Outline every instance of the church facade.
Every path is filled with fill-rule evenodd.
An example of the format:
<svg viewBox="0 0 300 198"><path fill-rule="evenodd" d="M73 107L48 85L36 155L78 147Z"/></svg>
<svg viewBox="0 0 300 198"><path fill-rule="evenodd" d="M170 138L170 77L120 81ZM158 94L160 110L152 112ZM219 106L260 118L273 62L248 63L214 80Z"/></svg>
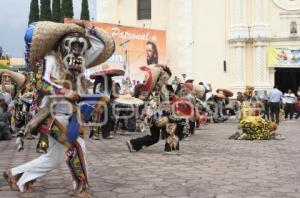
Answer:
<svg viewBox="0 0 300 198"><path fill-rule="evenodd" d="M197 82L211 83L214 89L221 88L226 88L238 91L243 90L246 85L253 85L258 90L268 90L276 83L284 92L288 88L296 89L300 84L300 39L297 26L300 22L300 0L199 0L97 0L97 21L136 27L157 29L166 31L166 47L167 59L161 60L161 64L168 64L176 77L183 73L192 78Z"/></svg>

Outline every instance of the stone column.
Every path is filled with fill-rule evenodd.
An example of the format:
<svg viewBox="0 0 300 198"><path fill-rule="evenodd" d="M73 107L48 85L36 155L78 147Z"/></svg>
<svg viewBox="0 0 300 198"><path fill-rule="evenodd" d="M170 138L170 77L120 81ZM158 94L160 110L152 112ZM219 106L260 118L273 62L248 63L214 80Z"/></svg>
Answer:
<svg viewBox="0 0 300 198"><path fill-rule="evenodd" d="M233 64L234 64L233 77L234 82L233 86L238 89L242 89L244 87L245 83L245 43L241 42L239 42L235 44L234 49L235 47L234 60L235 60Z"/></svg>
<svg viewBox="0 0 300 198"><path fill-rule="evenodd" d="M253 0L252 3L252 7L254 15L250 33L250 37L254 39L261 38L270 38L270 28L266 20L267 20L268 7L267 2L268 4L268 0Z"/></svg>
<svg viewBox="0 0 300 198"><path fill-rule="evenodd" d="M193 64L193 43L194 45L193 38L193 26L192 5L192 0L177 0L176 3L177 11L176 15L177 21L177 34L178 46L180 46L178 49L178 54L180 58L178 62L179 67L180 67L185 71L188 76L193 76L193 70L192 72Z"/></svg>
<svg viewBox="0 0 300 198"><path fill-rule="evenodd" d="M269 89L271 86L269 80L269 68L267 68L267 47L268 43L264 42L255 42L253 48L254 59L253 64L253 83L257 90Z"/></svg>
<svg viewBox="0 0 300 198"><path fill-rule="evenodd" d="M231 23L230 27L229 38L230 40L235 39L247 39L249 36L248 26L246 24L246 11L245 13L246 7L245 0L231 0L231 8L230 12L232 13L231 16Z"/></svg>

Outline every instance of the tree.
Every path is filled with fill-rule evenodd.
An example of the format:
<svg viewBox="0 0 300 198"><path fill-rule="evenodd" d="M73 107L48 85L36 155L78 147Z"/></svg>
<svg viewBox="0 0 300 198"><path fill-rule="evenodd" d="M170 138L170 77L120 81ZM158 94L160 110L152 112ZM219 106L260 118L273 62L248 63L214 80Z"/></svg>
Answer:
<svg viewBox="0 0 300 198"><path fill-rule="evenodd" d="M80 19L83 20L90 20L89 11L88 4L88 0L82 0L81 13Z"/></svg>
<svg viewBox="0 0 300 198"><path fill-rule="evenodd" d="M52 20L52 16L50 4L51 4L51 0L41 0L41 10L40 21L50 21Z"/></svg>
<svg viewBox="0 0 300 198"><path fill-rule="evenodd" d="M31 0L30 9L28 24L30 24L30 23L39 21L39 1L37 0Z"/></svg>
<svg viewBox="0 0 300 198"><path fill-rule="evenodd" d="M61 18L61 1L59 0L52 0L52 21L56 22L60 22Z"/></svg>
<svg viewBox="0 0 300 198"><path fill-rule="evenodd" d="M66 18L73 18L73 1L71 0L62 0L62 13L61 17L62 15L61 21L63 21L65 17Z"/></svg>

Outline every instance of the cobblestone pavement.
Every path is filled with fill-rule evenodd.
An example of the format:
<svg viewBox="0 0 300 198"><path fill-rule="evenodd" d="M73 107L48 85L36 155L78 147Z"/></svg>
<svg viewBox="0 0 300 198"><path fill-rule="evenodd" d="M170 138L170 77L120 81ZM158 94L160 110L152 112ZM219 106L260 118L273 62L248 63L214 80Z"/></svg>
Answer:
<svg viewBox="0 0 300 198"><path fill-rule="evenodd" d="M251 198L268 197L275 197L282 198L291 197L300 198L300 121L286 121L280 125L278 131L285 136L287 140L275 141L245 141L227 140L228 136L236 132L236 124L232 120L231 123L217 124L210 124L197 131L194 136L185 141L181 142L181 155L167 155L163 154L164 141L136 153L129 153L124 143L126 139L142 135L137 133L127 136L119 136L111 140L87 140L88 157L90 178L89 182L91 187L90 191L93 197L110 198L118 197L135 198L143 197L150 198L159 197L163 198L167 197L224 198L234 198L247 197ZM12 192L1 177L0 181L0 197L41 197L45 198L54 197L72 197L70 177L66 165L62 164L60 168L52 172L46 177L40 179L35 184L32 193L26 193ZM15 166L36 157L34 140L28 140L25 145L25 151L19 153L15 151L15 141L0 141L0 172L8 167Z"/></svg>

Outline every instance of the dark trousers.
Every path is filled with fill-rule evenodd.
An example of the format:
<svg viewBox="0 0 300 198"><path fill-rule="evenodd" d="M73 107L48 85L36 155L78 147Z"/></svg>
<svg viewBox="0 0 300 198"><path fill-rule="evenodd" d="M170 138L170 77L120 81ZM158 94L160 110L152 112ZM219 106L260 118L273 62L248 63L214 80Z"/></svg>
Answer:
<svg viewBox="0 0 300 198"><path fill-rule="evenodd" d="M101 126L101 130L102 138L106 139L107 138L111 135L111 131L113 130L114 122L112 118L112 107L113 106L109 105L107 107L107 112L103 112L101 115L101 122L106 122Z"/></svg>
<svg viewBox="0 0 300 198"><path fill-rule="evenodd" d="M300 116L300 111L298 111L296 117L294 118L298 119Z"/></svg>
<svg viewBox="0 0 300 198"><path fill-rule="evenodd" d="M280 109L280 105L279 101L278 103L271 102L269 103L270 107L271 119L273 122L275 121L274 116L275 114L276 119L276 123L279 124L279 115Z"/></svg>
<svg viewBox="0 0 300 198"><path fill-rule="evenodd" d="M165 126L161 128L161 139L164 140L166 139L168 133L167 132L166 126Z"/></svg>
<svg viewBox="0 0 300 198"><path fill-rule="evenodd" d="M195 128L195 121L193 121L189 120L190 132L190 134L194 134Z"/></svg>
<svg viewBox="0 0 300 198"><path fill-rule="evenodd" d="M288 114L291 120L293 118L294 108L294 104L288 103L285 104L285 110L284 108L285 112L285 119L289 118L288 117Z"/></svg>
<svg viewBox="0 0 300 198"><path fill-rule="evenodd" d="M263 116L264 120L266 117L269 121L270 117L270 113L269 108L270 110L269 104L270 103L266 102L264 104L264 114Z"/></svg>
<svg viewBox="0 0 300 198"><path fill-rule="evenodd" d="M0 121L0 140L11 140L12 137L10 132L9 125L7 123Z"/></svg>
<svg viewBox="0 0 300 198"><path fill-rule="evenodd" d="M160 137L160 132L162 128L161 128L154 125L150 127L150 135L147 135L139 138L133 139L130 140L131 143L134 150L138 151L144 147L146 146L147 147L152 145L158 142ZM181 135L183 128L183 126L179 125L178 124L175 133L178 137L180 141L184 135ZM165 151L170 151L170 147L168 143L166 141L165 147ZM177 146L178 148L179 151L179 142ZM169 134L167 132L167 138Z"/></svg>

